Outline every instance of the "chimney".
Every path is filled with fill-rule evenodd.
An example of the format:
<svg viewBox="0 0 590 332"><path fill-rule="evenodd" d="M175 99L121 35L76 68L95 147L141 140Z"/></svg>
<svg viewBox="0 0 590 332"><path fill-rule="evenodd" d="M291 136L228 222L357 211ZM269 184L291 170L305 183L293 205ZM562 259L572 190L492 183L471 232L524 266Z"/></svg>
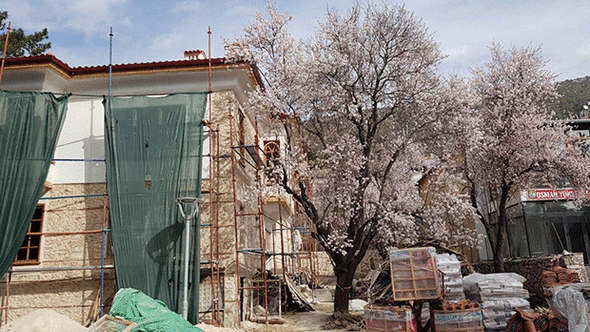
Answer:
<svg viewBox="0 0 590 332"><path fill-rule="evenodd" d="M184 59L187 60L203 60L207 58L206 55L205 51L201 50L186 50L188 51L184 51Z"/></svg>

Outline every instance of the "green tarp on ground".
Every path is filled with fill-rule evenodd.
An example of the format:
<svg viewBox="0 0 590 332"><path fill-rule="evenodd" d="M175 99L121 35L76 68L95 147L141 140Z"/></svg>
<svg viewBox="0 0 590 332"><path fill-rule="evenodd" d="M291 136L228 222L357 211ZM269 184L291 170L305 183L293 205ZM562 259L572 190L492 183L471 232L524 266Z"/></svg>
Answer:
<svg viewBox="0 0 590 332"><path fill-rule="evenodd" d="M57 142L65 117L68 99L68 95L57 97L50 93L0 91L0 244L0 277L6 273L17 254L24 239L43 189L45 180L54 154Z"/></svg>
<svg viewBox="0 0 590 332"><path fill-rule="evenodd" d="M173 312L161 301L155 300L149 297L142 292L134 289L126 288L118 291L115 296L109 315L120 317L139 324L131 331L138 332L161 332L165 331L184 332L204 332L199 328L195 327L181 316Z"/></svg>
<svg viewBox="0 0 590 332"><path fill-rule="evenodd" d="M202 121L206 104L207 93L177 94L160 97L137 96L128 98L105 97L105 147L111 228L118 288L132 288L140 290L149 296L162 301L173 311L181 311L182 297L183 238L184 222L175 203L178 197L200 197L201 187ZM198 322L199 253L197 219L193 222L191 246L188 320L194 323Z"/></svg>

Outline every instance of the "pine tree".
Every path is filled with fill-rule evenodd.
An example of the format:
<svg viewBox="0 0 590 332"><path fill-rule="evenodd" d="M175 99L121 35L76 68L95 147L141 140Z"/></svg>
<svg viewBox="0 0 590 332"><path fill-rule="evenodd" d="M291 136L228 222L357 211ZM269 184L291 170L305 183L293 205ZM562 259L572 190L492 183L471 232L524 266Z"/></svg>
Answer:
<svg viewBox="0 0 590 332"><path fill-rule="evenodd" d="M48 39L48 31L46 28L41 31L35 32L31 34L25 34L24 30L11 28L6 52L6 56L11 57L9 56L39 55L51 48L51 42L43 42ZM0 11L0 29L3 33L0 36L0 53L3 51L6 38L8 25L7 26L8 12L6 11Z"/></svg>

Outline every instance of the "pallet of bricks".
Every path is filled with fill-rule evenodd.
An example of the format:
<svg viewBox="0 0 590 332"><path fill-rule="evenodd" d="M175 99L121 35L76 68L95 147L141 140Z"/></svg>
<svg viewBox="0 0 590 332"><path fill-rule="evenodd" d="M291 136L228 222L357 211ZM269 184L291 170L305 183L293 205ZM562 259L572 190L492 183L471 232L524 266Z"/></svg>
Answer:
<svg viewBox="0 0 590 332"><path fill-rule="evenodd" d="M444 299L438 307L433 308L432 316L434 325L433 331L448 332L477 332L484 331L482 313L480 309L479 303L466 300L463 290L463 281L461 271L461 264L456 256L444 253L436 255L437 266L444 276Z"/></svg>
<svg viewBox="0 0 590 332"><path fill-rule="evenodd" d="M417 321L410 307L405 306L399 307L390 307L371 305L367 305L364 311L364 315L367 332L387 332L391 331L408 332L417 332Z"/></svg>
<svg viewBox="0 0 590 332"><path fill-rule="evenodd" d="M445 300L443 303L442 308L434 309L432 313L434 324L433 331L442 332L483 332L484 330L482 313L479 306L479 303L474 303L469 300L462 300L458 302L449 302Z"/></svg>
<svg viewBox="0 0 590 332"><path fill-rule="evenodd" d="M369 305L365 307L365 319L367 332L395 331L412 332L417 332L417 319L413 313L409 304L414 301L423 301L442 298L441 278L436 265L436 253L433 247L413 248L397 250L391 250L389 254L389 260L391 284L391 296L384 302L400 304L406 303L409 305L393 306L381 306Z"/></svg>
<svg viewBox="0 0 590 332"><path fill-rule="evenodd" d="M438 270L436 260L436 250L432 247L426 247L424 248L410 248L390 251L389 256L391 271L393 298L394 301L403 301L424 300L437 299L442 298L442 293L441 276Z"/></svg>

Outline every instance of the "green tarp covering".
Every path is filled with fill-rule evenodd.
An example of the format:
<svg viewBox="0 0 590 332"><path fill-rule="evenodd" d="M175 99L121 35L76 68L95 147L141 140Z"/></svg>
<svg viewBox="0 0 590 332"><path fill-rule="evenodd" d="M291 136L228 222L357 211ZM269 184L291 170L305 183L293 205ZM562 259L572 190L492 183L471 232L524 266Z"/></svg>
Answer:
<svg viewBox="0 0 590 332"><path fill-rule="evenodd" d="M137 332L161 332L165 331L176 332L203 332L203 330L192 325L180 315L173 312L161 301L155 300L149 297L142 292L134 289L126 288L119 290L115 296L109 315L120 317L138 324L132 331Z"/></svg>
<svg viewBox="0 0 590 332"><path fill-rule="evenodd" d="M207 93L193 93L155 97L139 96L127 98L105 97L105 147L111 228L118 288L134 288L142 291L150 297L163 301L171 309L177 312L181 311L183 283L182 278L184 238L184 221L175 203L178 197L200 197L203 125L202 121L206 104ZM198 215L192 226L189 289L188 319L195 324L198 320L199 256Z"/></svg>
<svg viewBox="0 0 590 332"><path fill-rule="evenodd" d="M43 190L45 181L55 150L60 131L64 122L67 106L68 96L57 97L49 93L21 92L0 91L0 244L0 276L4 275L15 258L24 238Z"/></svg>

